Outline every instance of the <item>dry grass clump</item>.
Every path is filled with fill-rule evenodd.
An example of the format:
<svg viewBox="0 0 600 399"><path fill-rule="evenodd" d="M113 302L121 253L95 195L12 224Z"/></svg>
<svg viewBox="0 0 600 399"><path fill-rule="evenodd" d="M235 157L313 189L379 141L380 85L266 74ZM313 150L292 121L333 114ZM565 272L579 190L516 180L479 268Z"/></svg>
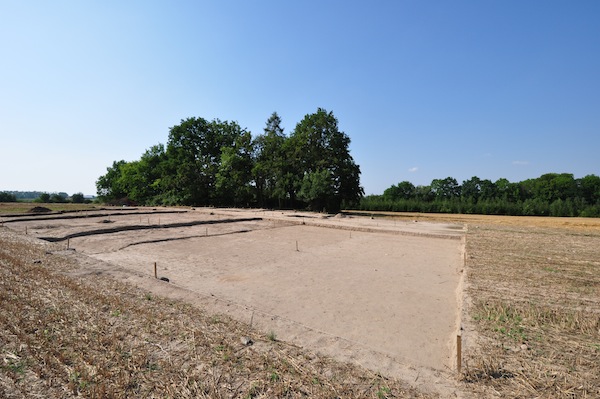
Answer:
<svg viewBox="0 0 600 399"><path fill-rule="evenodd" d="M276 340L252 330L246 325L222 316L208 314L199 309L181 302L161 298L135 287L102 276L74 277L63 272L78 267L49 244L42 244L0 229L0 398L55 398L76 397L99 398L292 398L304 397L325 398L345 397L380 398L425 397L399 382L348 364L339 363ZM255 344L247 346L242 337L249 337Z"/></svg>
<svg viewBox="0 0 600 399"><path fill-rule="evenodd" d="M472 302L467 323L472 323L479 336L478 342L467 350L464 378L470 388L482 395L510 397L563 398L600 397L600 231L577 231L558 228L517 226L483 225L470 227L467 242L467 290Z"/></svg>

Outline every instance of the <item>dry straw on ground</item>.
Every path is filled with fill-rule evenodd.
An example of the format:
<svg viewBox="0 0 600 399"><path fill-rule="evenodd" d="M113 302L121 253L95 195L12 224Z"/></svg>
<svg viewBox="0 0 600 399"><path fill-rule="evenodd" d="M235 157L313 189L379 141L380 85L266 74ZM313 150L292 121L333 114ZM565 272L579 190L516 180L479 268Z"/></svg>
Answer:
<svg viewBox="0 0 600 399"><path fill-rule="evenodd" d="M600 397L600 229L559 225L565 220L555 219L554 226L522 226L516 218L511 224L470 224L467 245L468 295L471 299L466 323L472 324L479 338L469 350L464 377L468 388L483 395L519 398L583 398Z"/></svg>
<svg viewBox="0 0 600 399"><path fill-rule="evenodd" d="M275 397L368 398L430 397L397 380L311 353L252 330L249 326L177 301L160 298L148 292L100 275L82 278L67 273L78 267L62 256L58 247L0 228L0 398L128 397L267 398ZM459 378L463 397L548 398L600 398L600 221L594 219L514 218L414 214L409 219L456 221L467 224L463 360L463 373Z"/></svg>
<svg viewBox="0 0 600 399"><path fill-rule="evenodd" d="M114 398L144 397L151 398L283 398L310 397L321 398L344 397L382 398L395 397L424 397L420 393L395 380L346 364L336 362L252 331L249 326L218 315L211 315L184 303L160 298L134 287L100 276L84 279L68 276L65 272L77 267L60 254L58 247L29 240L3 229L0 235L0 398L63 398L67 397ZM246 346L241 337L249 337L255 343Z"/></svg>

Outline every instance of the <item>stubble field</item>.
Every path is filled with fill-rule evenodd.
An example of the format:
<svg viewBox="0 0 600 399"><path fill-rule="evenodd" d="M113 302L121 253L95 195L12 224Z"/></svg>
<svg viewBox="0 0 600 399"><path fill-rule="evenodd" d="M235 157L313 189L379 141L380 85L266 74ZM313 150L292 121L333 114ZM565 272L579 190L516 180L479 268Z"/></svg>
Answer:
<svg viewBox="0 0 600 399"><path fill-rule="evenodd" d="M600 395L598 365L600 358L599 250L600 223L592 219L540 219L397 214L391 217L326 219L313 215L294 216L295 224L273 221L257 230L251 223L234 229L227 223L174 227L195 230L196 242L201 243L215 229L211 244L197 254L189 253L186 261L165 265L158 255L172 251L191 239L173 240L173 233L163 237L164 229L137 230L134 240L114 236L126 231L76 237L67 240L75 250L66 251L66 241L46 242L32 237L73 235L72 227L56 227L50 222L29 224L27 236L20 225L10 222L2 230L0 260L2 267L0 339L2 343L0 393L7 397L132 397L439 397L594 397ZM466 276L455 270L453 283L457 296L436 298L460 310L463 341L461 374L456 371L455 348L450 345L444 355L428 360L425 351L407 352L398 344L387 343L404 324L426 325L426 320L439 318L422 310L407 319L399 305L404 297L423 298L438 296L437 289L420 297L415 292L445 281L430 274L403 297L393 288L410 274L388 274L374 283L380 296L357 295L348 303L349 293L365 291L355 281L370 280L380 272L390 273L397 266L422 265L418 253L431 253L449 243L465 245L467 253L458 252L461 268L464 255ZM356 260L354 275L369 265L369 273L333 286L334 290L314 304L314 292L326 292L328 285L317 281L301 284L312 276L324 275L323 281L345 281L353 262L342 262L330 277L325 269L311 274L299 267L331 255L332 247L351 258L359 258L363 247L378 247L363 260ZM239 259L258 240L277 241L297 259L288 262L301 274L278 273L273 252L260 251L245 259ZM265 297L260 282L286 286L293 301L267 309L262 304L286 302L286 296ZM202 263L204 287L197 290L185 266ZM153 279L150 258L158 258L158 273L172 279L169 283ZM366 320L374 332L360 336L361 329L350 328ZM313 309L319 305L326 314L320 319L335 321L319 325ZM104 217L98 229L115 227L117 219ZM466 241L440 238L439 234L466 234ZM235 264L251 265L255 274L241 273ZM344 302L364 317L348 317ZM437 221L424 233L413 226ZM147 216L137 215L137 225L152 223ZM130 252L134 247L147 256L141 261ZM386 316L369 314L386 304ZM314 240L293 235L299 228ZM401 242L404 250L393 254L394 243ZM368 361L369 357L381 363L381 372ZM451 329L443 333L451 340L457 333ZM292 328L295 323L310 327L304 331ZM396 281L389 288L380 285L387 279ZM227 256L217 257L219 250L229 248ZM274 266L259 273L260 263ZM405 341L415 344L419 334ZM457 255L454 249L446 248L443 252ZM169 223L163 214L160 224ZM402 225L405 232L394 233ZM435 304L426 309L440 310Z"/></svg>

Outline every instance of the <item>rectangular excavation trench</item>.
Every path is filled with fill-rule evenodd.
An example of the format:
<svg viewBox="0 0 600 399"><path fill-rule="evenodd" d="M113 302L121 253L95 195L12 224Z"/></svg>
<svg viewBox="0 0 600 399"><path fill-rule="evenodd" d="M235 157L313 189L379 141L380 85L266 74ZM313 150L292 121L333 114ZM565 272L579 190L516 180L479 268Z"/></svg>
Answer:
<svg viewBox="0 0 600 399"><path fill-rule="evenodd" d="M462 242L455 226L446 226L451 239L427 236L428 227L423 223L422 234L401 234L416 227L360 219L360 231L352 230L353 222L346 219L341 223L327 221L333 228L321 227L280 217L253 218L253 214L215 215L200 211L186 214L161 215L160 224L174 227L138 230L127 228L110 233L78 236L77 232L91 229L100 222L91 217L84 220L29 222L31 235L60 237L71 236L69 245L78 252L149 278L153 277L153 263L157 263L158 275L169 278L171 287L178 287L211 299L223 310L248 323L252 318L256 326L268 332L272 330L279 338L335 357L342 349L347 353L343 358L372 368L385 366L375 359L383 356L391 362L433 370L447 370L455 368L454 346L458 329L460 271L462 267ZM159 224L158 219L145 215L124 215L112 218L110 227L116 229L145 222ZM229 223L191 223L191 221L214 221L228 218L241 218Z"/></svg>

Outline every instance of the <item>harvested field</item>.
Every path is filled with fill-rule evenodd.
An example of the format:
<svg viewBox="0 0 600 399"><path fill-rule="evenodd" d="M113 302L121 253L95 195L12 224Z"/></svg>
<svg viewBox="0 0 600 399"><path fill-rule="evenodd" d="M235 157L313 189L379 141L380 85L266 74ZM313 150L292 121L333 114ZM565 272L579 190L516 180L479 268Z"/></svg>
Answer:
<svg viewBox="0 0 600 399"><path fill-rule="evenodd" d="M507 397L563 398L583 398L600 397L600 231L598 220L582 221L573 220L567 228L565 219L556 219L552 228L544 220L544 227L520 225L515 221L498 225L482 224L470 225L467 243L467 266L468 274L466 290L469 299L463 318L468 328L467 336L471 337L466 353L465 381L479 392Z"/></svg>
<svg viewBox="0 0 600 399"><path fill-rule="evenodd" d="M348 218L299 213L198 210L188 214L132 215L124 217L113 215L72 219L54 219L41 215L33 221L2 220L13 231L2 229L2 307L10 316L1 320L3 347L0 386L11 397L34 397L35 392L50 392L49 398L79 394L88 397L115 396L248 397L600 397L598 365L600 361L600 263L600 221L593 219L515 218L466 215L396 215L384 217ZM107 333L126 341L126 354L143 353L148 362L115 355L124 349L105 345L102 356L91 347ZM447 313L456 312L463 302L461 317L463 352L462 373L456 374L454 339L458 330L459 314L443 320ZM107 364L117 365L131 379L110 379L99 371ZM466 233L466 278L461 278L464 239ZM152 263L157 262L158 277L168 276L170 283L153 278ZM94 307L94 301L120 304L114 312L111 306ZM54 329L59 340L46 340L44 331ZM240 339L251 338L255 344L247 347ZM49 317L44 329L33 325ZM47 308L63 309L56 318ZM86 348L75 337L85 337ZM58 240L52 243L31 237ZM425 334L429 344L420 345ZM447 337L438 342L430 337ZM65 309L73 309L73 318Z"/></svg>

